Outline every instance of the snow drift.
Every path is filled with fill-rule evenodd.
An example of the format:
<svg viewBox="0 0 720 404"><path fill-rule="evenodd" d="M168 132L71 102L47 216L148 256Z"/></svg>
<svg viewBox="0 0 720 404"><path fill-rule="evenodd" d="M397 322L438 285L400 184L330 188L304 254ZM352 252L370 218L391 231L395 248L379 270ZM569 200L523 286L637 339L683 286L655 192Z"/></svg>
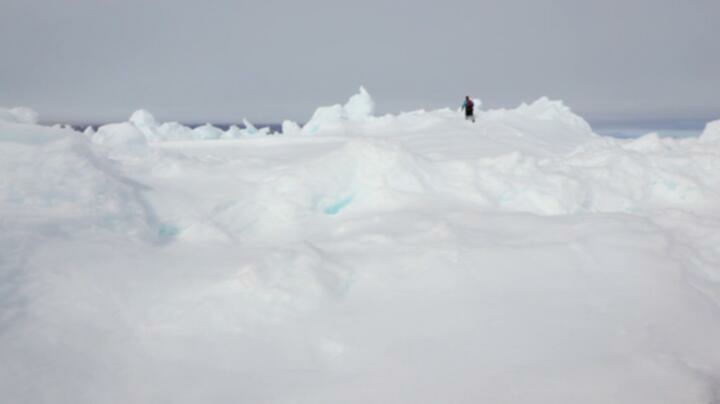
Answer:
<svg viewBox="0 0 720 404"><path fill-rule="evenodd" d="M223 131L210 125L192 129L176 123L158 123L148 111L136 111L127 122L107 125L86 133L37 125L37 114L0 109L0 391L6 401L16 403L174 403L465 402L714 403L720 392L720 132L716 121L698 138L674 140L651 134L631 141L596 136L588 124L560 102L544 99L509 110L481 110L474 125L451 109L373 116L374 101L364 88L346 104L320 108L304 126L286 120L278 137L249 123Z"/></svg>

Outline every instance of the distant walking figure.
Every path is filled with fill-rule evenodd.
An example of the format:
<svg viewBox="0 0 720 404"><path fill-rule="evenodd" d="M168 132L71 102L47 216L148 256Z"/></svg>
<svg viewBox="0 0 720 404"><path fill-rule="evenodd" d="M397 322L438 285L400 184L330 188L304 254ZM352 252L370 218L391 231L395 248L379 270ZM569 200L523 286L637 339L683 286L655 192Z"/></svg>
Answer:
<svg viewBox="0 0 720 404"><path fill-rule="evenodd" d="M462 105L462 108L465 112L465 119L468 120L472 120L472 122L475 122L474 111L474 104L472 100L467 95Z"/></svg>

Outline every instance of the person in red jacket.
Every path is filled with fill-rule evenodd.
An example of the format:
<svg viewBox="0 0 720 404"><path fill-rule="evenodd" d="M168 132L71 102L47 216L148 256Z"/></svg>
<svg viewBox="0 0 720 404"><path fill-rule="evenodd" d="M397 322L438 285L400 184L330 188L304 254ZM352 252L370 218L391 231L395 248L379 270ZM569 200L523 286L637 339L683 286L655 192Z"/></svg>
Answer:
<svg viewBox="0 0 720 404"><path fill-rule="evenodd" d="M468 120L472 120L472 122L475 122L474 111L474 104L472 100L469 96L466 96L466 97L462 105L462 108L465 112L465 119Z"/></svg>

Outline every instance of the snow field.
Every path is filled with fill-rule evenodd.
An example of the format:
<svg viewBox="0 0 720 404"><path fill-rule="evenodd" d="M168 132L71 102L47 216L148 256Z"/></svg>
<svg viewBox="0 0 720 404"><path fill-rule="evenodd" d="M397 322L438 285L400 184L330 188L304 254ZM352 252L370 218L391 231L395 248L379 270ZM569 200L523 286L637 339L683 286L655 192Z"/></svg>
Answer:
<svg viewBox="0 0 720 404"><path fill-rule="evenodd" d="M720 174L720 129L713 122L699 139L672 140L650 135L634 140L603 139L561 103L544 99L512 110L478 111L477 123L464 122L456 110L423 111L374 117L372 97L363 89L346 104L319 109L303 128L287 121L281 134L263 137L260 129L185 128L178 124L158 124L149 112L135 112L129 122L104 126L86 134L42 127L0 109L0 346L0 392L13 403L154 403L158 402L271 403L415 403L460 402L713 403L720 393Z"/></svg>

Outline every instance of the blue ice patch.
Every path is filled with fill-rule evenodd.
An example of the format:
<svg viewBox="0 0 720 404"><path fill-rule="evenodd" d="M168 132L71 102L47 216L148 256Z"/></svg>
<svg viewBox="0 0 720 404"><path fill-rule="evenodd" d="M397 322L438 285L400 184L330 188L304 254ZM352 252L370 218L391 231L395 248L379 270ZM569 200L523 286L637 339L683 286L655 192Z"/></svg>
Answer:
<svg viewBox="0 0 720 404"><path fill-rule="evenodd" d="M339 213L343 209L351 203L353 199L352 195L341 199L334 203L324 208L324 213L330 215L335 215Z"/></svg>
<svg viewBox="0 0 720 404"><path fill-rule="evenodd" d="M180 233L180 229L175 226L168 224L161 223L158 228L158 236L162 239L168 239L176 237Z"/></svg>

